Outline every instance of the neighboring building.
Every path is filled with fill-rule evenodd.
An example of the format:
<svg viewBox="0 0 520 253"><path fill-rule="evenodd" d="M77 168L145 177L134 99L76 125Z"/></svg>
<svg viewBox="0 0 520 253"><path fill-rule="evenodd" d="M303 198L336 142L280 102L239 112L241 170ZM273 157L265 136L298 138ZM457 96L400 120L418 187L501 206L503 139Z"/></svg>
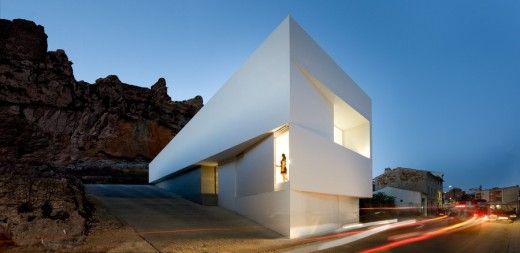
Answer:
<svg viewBox="0 0 520 253"><path fill-rule="evenodd" d="M446 204L455 202L461 200L466 193L462 189L458 188L453 188L444 194L444 203Z"/></svg>
<svg viewBox="0 0 520 253"><path fill-rule="evenodd" d="M487 203L492 204L499 204L518 205L520 198L520 188L517 184L516 186L512 186L503 188L496 187L491 189L484 189L486 190L479 189L475 190L475 200L483 199L487 201Z"/></svg>
<svg viewBox="0 0 520 253"><path fill-rule="evenodd" d="M422 194L421 200L422 206L429 210L428 213L432 213L442 206L443 191L442 193L443 185L443 175L438 173L428 171L397 167L396 169L386 168L384 174L375 177L373 181L375 190L378 190L388 186L406 190L421 192Z"/></svg>
<svg viewBox="0 0 520 253"><path fill-rule="evenodd" d="M149 182L202 203L216 202L220 206L243 215L287 237L294 238L334 230L345 224L359 222L359 199L372 197L371 180L371 100L354 82L304 31L292 18L288 17L281 24L149 165ZM282 153L286 156L288 182L284 182L280 169Z"/></svg>
<svg viewBox="0 0 520 253"><path fill-rule="evenodd" d="M428 197L421 192L402 189L389 186L380 189L374 192L375 193L382 192L389 196L395 197L395 203L396 207L415 208L425 215L427 214L426 212L425 203L422 202Z"/></svg>

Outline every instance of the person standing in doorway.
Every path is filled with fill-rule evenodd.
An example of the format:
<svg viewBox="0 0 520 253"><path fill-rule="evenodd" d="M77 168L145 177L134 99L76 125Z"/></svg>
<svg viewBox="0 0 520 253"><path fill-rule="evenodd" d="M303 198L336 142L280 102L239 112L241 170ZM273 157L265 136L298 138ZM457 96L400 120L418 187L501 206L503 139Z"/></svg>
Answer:
<svg viewBox="0 0 520 253"><path fill-rule="evenodd" d="M286 157L284 153L282 153L282 158L280 166L281 168L281 174L283 178L283 182L287 182L288 181L287 176L287 170L286 161Z"/></svg>

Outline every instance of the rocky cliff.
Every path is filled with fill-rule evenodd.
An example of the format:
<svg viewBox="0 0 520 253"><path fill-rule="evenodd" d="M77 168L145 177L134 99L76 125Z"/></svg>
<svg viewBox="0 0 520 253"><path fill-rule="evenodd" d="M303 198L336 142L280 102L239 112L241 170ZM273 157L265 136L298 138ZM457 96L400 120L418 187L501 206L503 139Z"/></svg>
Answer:
<svg viewBox="0 0 520 253"><path fill-rule="evenodd" d="M99 182L146 183L148 164L202 106L203 99L199 96L186 101L172 102L168 94L165 80L161 78L149 89L123 83L114 75L99 79L93 84L75 80L71 63L63 50L47 51L47 37L43 28L30 21L18 19L12 21L0 19L0 131L1 135L0 142L0 245L3 237L18 238L17 244L28 242L32 234L22 232L30 227L53 227L52 233L64 233L72 237L82 235L88 222L88 210L85 203L82 182L94 183ZM66 223L72 220L74 225Z"/></svg>
<svg viewBox="0 0 520 253"><path fill-rule="evenodd" d="M202 107L202 98L199 96L187 101L173 102L167 93L166 82L161 78L149 89L122 83L117 76L109 76L99 79L93 84L75 80L71 63L63 50L47 52L47 37L42 26L37 26L32 21L18 20L0 20L0 132L3 137L0 141L0 170L24 166L37 167L47 173L57 173L64 170L68 173L78 174L86 182L102 182L133 181L146 182L146 178L131 178L133 172L146 175L147 165L173 137L194 115ZM120 174L119 178L113 173Z"/></svg>

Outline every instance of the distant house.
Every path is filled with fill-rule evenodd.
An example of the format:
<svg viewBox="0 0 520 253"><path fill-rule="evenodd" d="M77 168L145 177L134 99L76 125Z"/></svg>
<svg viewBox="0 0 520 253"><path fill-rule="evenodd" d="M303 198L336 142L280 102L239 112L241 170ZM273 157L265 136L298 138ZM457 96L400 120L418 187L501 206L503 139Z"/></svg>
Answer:
<svg viewBox="0 0 520 253"><path fill-rule="evenodd" d="M492 204L514 205L518 205L520 201L520 188L517 184L516 186L505 187L503 188L495 187L491 189L481 189L475 190L475 200L483 199L487 201L487 203Z"/></svg>
<svg viewBox="0 0 520 253"><path fill-rule="evenodd" d="M421 193L421 206L426 207L428 213L432 213L439 208L442 207L443 187L443 178L442 174L433 172L408 168L403 168L399 167L394 169L386 168L384 174L375 177L373 181L375 191L388 187L392 187L405 190L415 191Z"/></svg>
<svg viewBox="0 0 520 253"><path fill-rule="evenodd" d="M450 190L444 193L444 202L445 204L452 203L459 201L466 195L466 194L467 193L460 188L456 188L458 187L452 188L450 186Z"/></svg>
<svg viewBox="0 0 520 253"><path fill-rule="evenodd" d="M150 182L200 203L215 204L243 215L287 237L294 238L336 229L345 224L359 222L359 199L372 197L371 180L371 100L337 64L330 58L292 18L288 17L278 27L150 164L149 169ZM287 180L281 176L282 154L286 156Z"/></svg>
<svg viewBox="0 0 520 253"><path fill-rule="evenodd" d="M386 194L386 195L395 197L395 207L405 207L418 210L426 216L426 209L422 200L427 198L423 193L416 191L402 189L389 186L387 186L373 192L376 193L381 192Z"/></svg>

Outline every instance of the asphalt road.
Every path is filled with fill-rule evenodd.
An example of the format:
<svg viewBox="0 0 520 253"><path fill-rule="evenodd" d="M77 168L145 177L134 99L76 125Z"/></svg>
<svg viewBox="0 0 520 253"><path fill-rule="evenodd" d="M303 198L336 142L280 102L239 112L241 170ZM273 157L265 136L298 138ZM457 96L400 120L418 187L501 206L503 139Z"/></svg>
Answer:
<svg viewBox="0 0 520 253"><path fill-rule="evenodd" d="M449 232L429 237L425 236L419 240L410 239L407 243L407 238L414 238L424 233L449 226L445 220L431 224L421 224L409 227L389 230L379 234L345 245L321 251L326 253L337 252L372 252L369 250L384 246L390 246L387 248L379 251L374 249L374 252L397 252L401 253L432 252L453 252L490 253L494 252L501 253L507 253L520 252L520 220L513 223L505 222L484 222L459 231ZM400 240L403 245L397 245Z"/></svg>

